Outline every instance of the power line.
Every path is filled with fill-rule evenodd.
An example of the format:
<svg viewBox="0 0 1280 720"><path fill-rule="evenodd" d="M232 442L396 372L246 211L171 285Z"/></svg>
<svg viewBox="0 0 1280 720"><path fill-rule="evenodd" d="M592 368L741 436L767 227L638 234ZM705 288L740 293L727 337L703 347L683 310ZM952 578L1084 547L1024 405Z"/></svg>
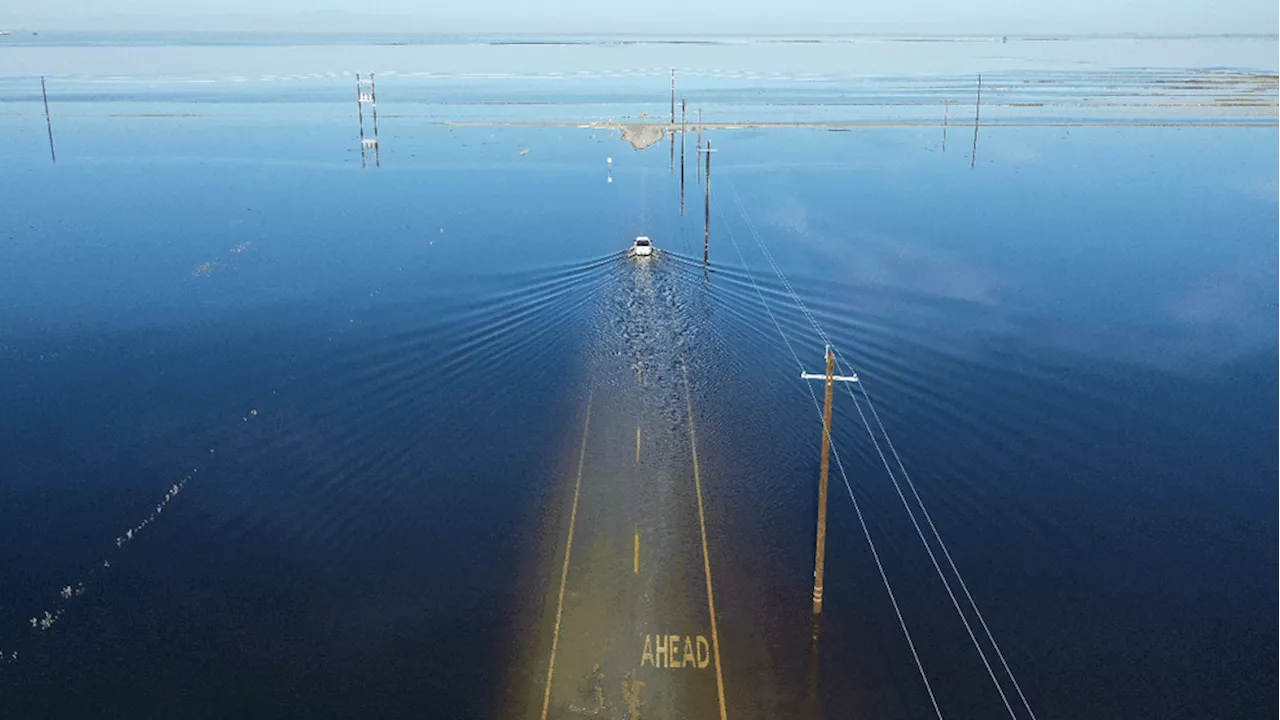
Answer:
<svg viewBox="0 0 1280 720"><path fill-rule="evenodd" d="M1036 720L1036 716L1028 702L1001 649L995 640L984 617L979 609L938 531L886 430L864 387L862 391L869 408L908 485L944 555L989 640L1032 720Z"/></svg>
<svg viewBox="0 0 1280 720"><path fill-rule="evenodd" d="M937 572L984 664L1011 718L1016 717L1008 698L954 593L901 488L851 388L847 388L872 442ZM1035 720L1035 716L1001 649L996 641L943 541L901 459L891 442L888 433L875 410L865 386L860 382L862 394L877 421L881 431L931 529L932 533L962 588L967 600L1008 675L1029 715ZM797 305L824 342L833 345L829 337L800 298L766 246L746 211L736 187L731 183L731 189L740 212L761 251ZM851 367L837 348L836 357Z"/></svg>
<svg viewBox="0 0 1280 720"><path fill-rule="evenodd" d="M925 687L936 716L939 720L943 718L933 690L926 673L889 581L879 554L849 480L837 448L832 442L831 449L844 484L851 499L859 522L872 554L880 576ZM804 367L755 280L754 276L747 265L730 226L724 219L723 210L717 206L717 210L735 249L762 304L801 372L804 373ZM812 387L809 383L804 383L817 413L821 418L822 410Z"/></svg>

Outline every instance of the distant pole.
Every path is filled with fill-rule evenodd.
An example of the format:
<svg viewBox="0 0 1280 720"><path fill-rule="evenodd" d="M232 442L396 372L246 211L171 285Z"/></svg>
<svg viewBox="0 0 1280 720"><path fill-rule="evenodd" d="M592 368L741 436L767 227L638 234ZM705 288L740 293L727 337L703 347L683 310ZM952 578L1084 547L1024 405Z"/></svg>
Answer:
<svg viewBox="0 0 1280 720"><path fill-rule="evenodd" d="M975 109L975 117L974 132L973 147L971 155L971 169L975 167L976 161L976 150L978 138L980 115L981 94L982 86L982 75L979 73L978 78L977 99Z"/></svg>
<svg viewBox="0 0 1280 720"><path fill-rule="evenodd" d="M834 376L835 356L828 344L825 353L826 368L824 376L802 372L802 379L821 379L825 381L825 398L823 418L823 433L821 449L820 477L813 596L813 615L819 615L822 611L825 562L825 549L826 519L832 412L833 389L835 381L857 382L857 375Z"/></svg>
<svg viewBox="0 0 1280 720"><path fill-rule="evenodd" d="M944 155L946 151L948 123L949 107L949 100L944 100L944 120L943 129L942 148L942 152Z"/></svg>
<svg viewBox="0 0 1280 720"><path fill-rule="evenodd" d="M370 73L370 81L371 103L374 134L375 164L380 169L380 147L378 125L378 118L376 104L376 85L374 79L374 74Z"/></svg>
<svg viewBox="0 0 1280 720"><path fill-rule="evenodd" d="M41 76L42 93L43 97L48 135L51 154L52 162L56 164L56 155L51 124L51 118L49 109L46 84L44 76Z"/></svg>
<svg viewBox="0 0 1280 720"><path fill-rule="evenodd" d="M685 212L685 167L686 145L686 102L682 98L681 107L681 138L682 142L681 149L680 183L681 191L681 215L684 216Z"/></svg>
<svg viewBox="0 0 1280 720"><path fill-rule="evenodd" d="M670 115L670 124L674 124L675 93L675 69L672 67L670 77L670 94L671 98Z"/></svg>
<svg viewBox="0 0 1280 720"><path fill-rule="evenodd" d="M362 169L366 166L365 155L365 142L363 124L363 100L361 88L361 77L359 73L356 74L357 82L357 94L359 127L359 133L361 152Z"/></svg>

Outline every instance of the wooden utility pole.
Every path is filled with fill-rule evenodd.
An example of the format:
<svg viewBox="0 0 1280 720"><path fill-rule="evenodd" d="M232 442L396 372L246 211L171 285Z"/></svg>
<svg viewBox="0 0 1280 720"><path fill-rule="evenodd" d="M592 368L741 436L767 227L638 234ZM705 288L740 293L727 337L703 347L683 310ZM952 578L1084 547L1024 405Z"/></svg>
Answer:
<svg viewBox="0 0 1280 720"><path fill-rule="evenodd" d="M825 355L826 367L825 374L802 373L802 379L821 379L825 382L823 422L823 434L821 448L820 478L813 597L813 614L818 615L822 611L825 558L826 516L827 505L833 390L835 381L857 382L857 376L835 376L835 355L827 345Z"/></svg>

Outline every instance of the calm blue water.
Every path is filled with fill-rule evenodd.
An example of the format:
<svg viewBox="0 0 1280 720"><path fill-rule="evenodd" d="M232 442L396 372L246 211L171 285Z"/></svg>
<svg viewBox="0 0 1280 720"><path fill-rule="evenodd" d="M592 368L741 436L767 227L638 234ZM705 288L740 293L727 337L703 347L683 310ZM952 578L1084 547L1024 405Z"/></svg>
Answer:
<svg viewBox="0 0 1280 720"><path fill-rule="evenodd" d="M418 116L382 118L382 168L361 170L354 116L276 108L216 117L107 117L100 106L54 118L58 163L50 163L42 116L0 115L0 431L0 652L0 715L18 717L494 717L546 668L521 656L559 577L545 518L559 512L587 393L615 381L592 370L640 332L619 315L637 269L619 255L635 234L648 233L665 253L653 270L682 328L702 459L730 717L783 717L804 711L827 717L927 717L933 712L843 484L833 477L824 624L817 664L810 657L809 597L820 427L794 361L759 298L762 293L808 370L820 370L823 344L764 255L753 229L818 322L855 367L1037 717L1252 717L1275 707L1276 595L1277 138L1273 127L984 127L971 170L972 130L911 127L719 130L707 133L715 148L709 270L702 267L702 187L686 167L687 215L679 215L679 141L637 152L607 131L564 127L445 127ZM1004 708L936 575L847 394L837 397L834 439L945 717L999 717ZM148 518L176 482L182 490L131 539L116 540ZM58 612L47 632L28 622Z"/></svg>

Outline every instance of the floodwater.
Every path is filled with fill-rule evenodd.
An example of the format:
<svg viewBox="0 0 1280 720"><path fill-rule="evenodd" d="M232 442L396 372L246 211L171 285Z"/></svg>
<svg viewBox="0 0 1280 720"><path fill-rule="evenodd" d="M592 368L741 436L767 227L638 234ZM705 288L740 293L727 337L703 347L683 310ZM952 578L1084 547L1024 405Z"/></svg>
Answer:
<svg viewBox="0 0 1280 720"><path fill-rule="evenodd" d="M1276 651L1277 142L1275 65L1273 39L1179 41L1183 65L1125 61L1171 54L1128 39L1034 51L1000 68L992 53L1017 54L1018 43L963 44L964 63L939 63L885 41L904 70L865 75L834 70L841 47L774 48L777 69L698 70L766 60L748 46L575 48L458 45L454 67L425 67L448 42L405 57L377 46L379 150L362 165L353 73L314 61L328 49L348 64L361 48L344 46L290 46L147 44L200 70L121 66L129 44L70 38L0 50L14 60L0 90L0 654L0 717L1031 717L1254 717L1274 710ZM828 339L862 387L836 387L823 616L814 622L811 599L823 388L798 376L821 371ZM699 62L677 63L678 93L714 121L708 263L697 127L636 152L615 124L669 119L668 53L697 52ZM47 71L56 162L51 157L36 64L70 55ZM630 261L624 251L638 233L653 237L658 256ZM973 130L974 67L984 73L982 127Z"/></svg>

